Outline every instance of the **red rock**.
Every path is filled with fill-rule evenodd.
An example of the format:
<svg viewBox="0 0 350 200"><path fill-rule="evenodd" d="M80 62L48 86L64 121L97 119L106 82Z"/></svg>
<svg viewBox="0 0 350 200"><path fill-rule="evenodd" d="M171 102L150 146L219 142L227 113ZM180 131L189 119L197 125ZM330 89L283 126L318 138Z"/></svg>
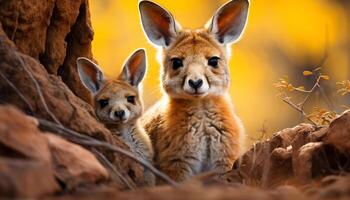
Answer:
<svg viewBox="0 0 350 200"><path fill-rule="evenodd" d="M127 150L127 145L120 139L114 136L100 123L96 120L94 112L91 106L73 94L71 90L66 86L58 76L48 74L46 69L35 59L19 52L12 41L8 39L0 24L0 71L6 78L0 77L0 87L1 95L0 99L2 103L10 103L25 112L34 115L38 118L42 118L52 121L56 118L63 126L102 141L116 145ZM140 164L129 158L120 154L103 150L102 152L115 166L122 174L127 174L129 170L142 171L143 167ZM126 188L126 185L119 179L120 188ZM7 82L10 81L16 89L15 89ZM13 7L15 10L17 7Z"/></svg>
<svg viewBox="0 0 350 200"><path fill-rule="evenodd" d="M51 156L46 138L39 131L34 120L26 116L13 107L0 106L0 196L7 197L14 197L33 198L54 193L54 192L59 191L59 187L55 180L51 162Z"/></svg>
<svg viewBox="0 0 350 200"><path fill-rule="evenodd" d="M295 139L301 135L308 135L315 130L314 126L310 124L303 123L291 128L287 128L274 134L273 138L270 140L275 141L273 140L279 141L280 145L277 147L281 147L285 148L292 144L295 140Z"/></svg>
<svg viewBox="0 0 350 200"><path fill-rule="evenodd" d="M61 75L66 83L75 94L87 101L91 100L90 94L79 80L76 69L76 58L82 56L92 58L91 48L91 44L93 37L93 31L91 25L88 0L49 0L39 3L35 0L7 0L5 1L0 1L0 20L7 35L15 44L20 52L30 56L45 66L46 70L51 74L56 75Z"/></svg>
<svg viewBox="0 0 350 200"><path fill-rule="evenodd" d="M42 136L36 125L34 121L24 115L13 107L8 107L0 106L0 144L2 147L1 155L3 155L14 158L25 158L39 160L47 163L51 163L51 157L47 143L46 138Z"/></svg>
<svg viewBox="0 0 350 200"><path fill-rule="evenodd" d="M346 111L340 116L331 122L331 123L324 139L325 144L329 144L333 145L338 149L343 152L345 152L350 153L350 110L349 110L347 111Z"/></svg>
<svg viewBox="0 0 350 200"><path fill-rule="evenodd" d="M33 160L24 159L6 158L0 156L0 198L36 198L51 195L54 193L59 191L60 189L53 175L53 172L50 165L44 162Z"/></svg>
<svg viewBox="0 0 350 200"><path fill-rule="evenodd" d="M312 175L313 159L315 155L316 157L317 152L323 147L323 143L321 142L311 142L302 146L295 154L296 154L293 158L293 169L296 181L299 183L304 184L309 182L312 178L313 173Z"/></svg>
<svg viewBox="0 0 350 200"><path fill-rule="evenodd" d="M226 174L222 176L222 179L231 182L245 183L249 185L256 185L264 187L274 187L280 184L288 182L293 176L292 155L295 149L290 146L296 142L298 137L307 137L315 128L309 124L301 124L291 128L285 129L274 134L272 138L255 144L252 148L242 155L240 159L236 161L232 170Z"/></svg>
<svg viewBox="0 0 350 200"><path fill-rule="evenodd" d="M45 46L47 26L50 24L50 18L55 4L54 0L50 0L39 3L35 0L9 0L7 1L0 1L0 21L3 25L5 31L9 37L13 40L20 51L36 59L39 59L39 55L44 52Z"/></svg>
<svg viewBox="0 0 350 200"><path fill-rule="evenodd" d="M94 183L108 179L108 174L107 170L103 167L92 153L78 145L69 142L57 136L49 133L45 135L48 140L49 145L52 156L53 163L55 176L61 181L69 188L73 188L80 185L85 184L89 184Z"/></svg>

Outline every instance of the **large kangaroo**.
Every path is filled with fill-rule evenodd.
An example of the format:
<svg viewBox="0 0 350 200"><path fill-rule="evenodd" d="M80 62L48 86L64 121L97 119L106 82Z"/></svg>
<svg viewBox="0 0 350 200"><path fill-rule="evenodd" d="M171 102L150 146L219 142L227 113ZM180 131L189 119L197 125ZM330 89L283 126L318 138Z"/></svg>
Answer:
<svg viewBox="0 0 350 200"><path fill-rule="evenodd" d="M142 122L153 143L155 154L155 165L176 181L183 181L196 174L210 170L215 170L220 173L230 170L234 162L239 155L242 141L244 137L243 127L239 119L236 115L229 95L230 77L228 64L230 44L237 42L243 31L247 20L249 4L249 0L232 0L218 10L206 28L193 30L182 29L170 13L160 6L150 1L141 1L139 5L141 20L144 31L151 43L159 47L162 55L161 81L164 92L163 99L159 102L144 115Z"/></svg>

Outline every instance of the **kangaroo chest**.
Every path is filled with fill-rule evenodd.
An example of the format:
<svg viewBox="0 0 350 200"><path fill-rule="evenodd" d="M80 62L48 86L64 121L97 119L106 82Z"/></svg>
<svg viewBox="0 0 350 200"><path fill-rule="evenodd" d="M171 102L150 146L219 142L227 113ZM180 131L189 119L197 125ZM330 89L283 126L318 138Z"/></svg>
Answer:
<svg viewBox="0 0 350 200"><path fill-rule="evenodd" d="M194 114L189 117L187 128L189 130L188 134L192 137L192 139L196 141L190 148L193 148L196 153L199 160L196 167L198 173L210 170L215 168L215 158L217 158L222 145L220 142L223 132L223 127L222 120L219 115L215 111L211 111L207 109L202 110L196 110Z"/></svg>
<svg viewBox="0 0 350 200"><path fill-rule="evenodd" d="M144 146L145 146L142 142L139 137L136 137L137 133L135 132L135 128L129 128L131 129L121 130L115 130L111 132L114 132L116 137L118 137L126 143L129 147L131 152L144 159L147 156L143 155L147 152L144 150Z"/></svg>

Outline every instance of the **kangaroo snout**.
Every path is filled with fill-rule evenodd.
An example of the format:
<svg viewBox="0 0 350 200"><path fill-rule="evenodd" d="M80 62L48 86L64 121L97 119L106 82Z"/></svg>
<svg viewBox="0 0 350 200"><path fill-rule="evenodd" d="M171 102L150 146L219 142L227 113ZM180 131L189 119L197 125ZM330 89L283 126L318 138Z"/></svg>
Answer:
<svg viewBox="0 0 350 200"><path fill-rule="evenodd" d="M121 121L123 119L125 115L125 111L123 110L119 110L114 112L115 117L120 119Z"/></svg>
<svg viewBox="0 0 350 200"><path fill-rule="evenodd" d="M202 79L194 80L190 79L189 78L188 83L190 86L191 87L196 90L202 86L203 84L203 80Z"/></svg>
<svg viewBox="0 0 350 200"><path fill-rule="evenodd" d="M209 89L209 84L204 76L205 75L198 75L198 73L195 77L195 75L190 75L185 78L183 89L186 93L193 95L203 95L207 93Z"/></svg>
<svg viewBox="0 0 350 200"><path fill-rule="evenodd" d="M111 109L109 114L109 118L113 121L118 122L127 122L129 119L130 115L130 111L124 106L119 105L121 106L116 106Z"/></svg>

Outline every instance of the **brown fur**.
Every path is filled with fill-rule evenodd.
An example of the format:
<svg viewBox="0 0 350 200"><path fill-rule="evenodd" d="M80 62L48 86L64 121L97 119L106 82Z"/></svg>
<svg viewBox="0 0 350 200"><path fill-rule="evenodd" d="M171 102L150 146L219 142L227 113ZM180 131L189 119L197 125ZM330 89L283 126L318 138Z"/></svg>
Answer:
<svg viewBox="0 0 350 200"><path fill-rule="evenodd" d="M138 92L137 88L131 86L123 80L113 79L105 82L105 83L98 93L94 96L94 104L95 112L98 118L111 132L114 136L119 137L128 144L132 152L138 157L149 162L149 163L153 163L153 149L149 138L142 127L139 122L139 118L142 114L143 107L139 92ZM109 115L104 112L113 108L113 103L111 106L112 108L100 109L98 103L99 100L104 99L109 99L109 101L118 102L124 101L129 96L135 96L135 105L123 103L131 113L129 118L126 123L114 122L105 116ZM151 171L145 171L144 175L144 179L139 177L135 177L136 181L138 185L155 185L155 178Z"/></svg>
<svg viewBox="0 0 350 200"><path fill-rule="evenodd" d="M137 88L131 86L124 81L116 79L112 79L106 81L98 93L94 96L94 106L96 114L100 121L108 125L108 124L112 125L115 124L115 120L110 119L109 115L110 109L117 109L121 106L125 106L130 111L131 115L128 120L128 123L135 123L142 114L143 106ZM97 101L107 99L111 102L105 109L101 109ZM127 96L135 96L135 105L125 103ZM120 102L117 101L123 101L120 106L112 105Z"/></svg>
<svg viewBox="0 0 350 200"><path fill-rule="evenodd" d="M183 181L196 174L212 170L221 173L231 170L234 162L238 158L244 136L243 127L240 120L236 115L229 95L230 77L228 63L229 55L229 44L238 40L245 26L249 4L248 0L232 0L219 9L208 28L193 30L182 30L175 21L170 13L155 3L148 1L141 1L140 6L141 21L145 32L152 43L162 47L161 51L162 55L161 82L164 93L163 98L142 117L142 123L146 131L150 135L155 153L155 163L158 168L177 181ZM211 64L212 57L218 60L217 64ZM201 82L198 87L193 84ZM165 23L170 26L161 25Z"/></svg>
<svg viewBox="0 0 350 200"><path fill-rule="evenodd" d="M168 49L163 51L164 55L162 74L162 82L165 92L166 90L165 98L154 107L149 110L143 117L143 122L146 132L150 135L153 145L155 153L155 163L160 169L174 179L178 181L186 180L191 176L209 170L217 170L221 173L231 169L234 161L239 157L241 143L243 136L243 129L240 121L234 112L228 93L229 83L229 75L227 66L227 57L225 48L217 44L205 30L195 31L186 30L180 33L179 39ZM180 76L169 67L168 59L173 56L182 57L192 57L192 61L209 57L212 55L219 55L222 59L222 67L217 69L206 69L207 79L212 80L211 85L214 89L211 94L201 98L194 97L183 92L175 92L173 85L167 85L167 79ZM199 145L202 141L206 146L199 150ZM182 77L177 84L182 84ZM212 145L215 149L208 147L208 145Z"/></svg>
<svg viewBox="0 0 350 200"><path fill-rule="evenodd" d="M87 88L89 88L94 95L93 104L97 118L102 123L108 128L115 137L118 137L126 143L130 148L131 152L141 159L153 164L153 150L149 136L145 132L139 122L139 118L143 115L143 104L141 98L140 90L138 86L142 79L145 72L145 54L143 50L138 50L130 57L124 67L123 71L118 78L115 79L105 80L102 73L96 65L87 59L81 58L77 61L80 72L81 79ZM155 185L155 178L152 172L146 169L145 170L143 176L136 173L134 179L138 185ZM120 111L124 111L124 115L119 115ZM133 100L129 100L129 97L133 97Z"/></svg>

